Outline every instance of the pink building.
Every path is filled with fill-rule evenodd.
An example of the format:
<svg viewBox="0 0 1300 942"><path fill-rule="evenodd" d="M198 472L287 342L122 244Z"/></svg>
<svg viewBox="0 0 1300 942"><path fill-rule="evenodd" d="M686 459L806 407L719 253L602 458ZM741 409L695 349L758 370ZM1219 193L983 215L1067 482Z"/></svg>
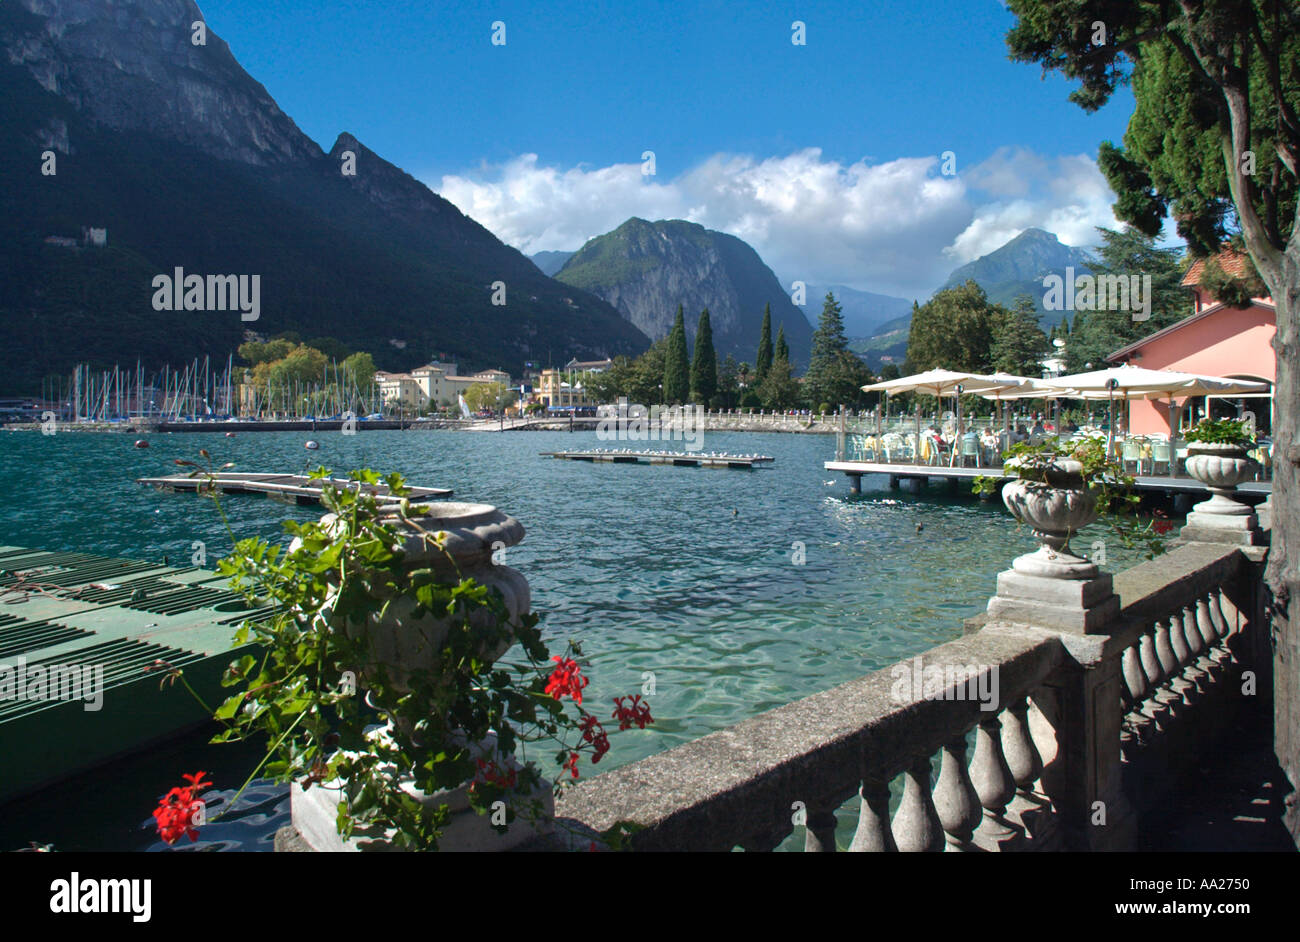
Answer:
<svg viewBox="0 0 1300 942"><path fill-rule="evenodd" d="M1106 360L1116 364L1126 362L1149 369L1164 369L1273 383L1275 379L1275 356L1271 343L1276 327L1276 309L1270 297L1254 298L1247 308L1231 308L1213 299L1199 284L1205 261L1196 260L1181 283L1194 291L1193 313L1185 319L1137 341L1109 355ZM1271 430L1271 395L1261 394L1257 396L1194 397L1181 403L1183 427L1207 412L1214 417L1237 417L1244 409L1255 413L1257 427L1263 434ZM1128 428L1135 434L1171 433L1167 401L1134 401L1129 404ZM1218 257L1219 265L1227 272L1240 277L1249 271L1248 257L1227 250Z"/></svg>

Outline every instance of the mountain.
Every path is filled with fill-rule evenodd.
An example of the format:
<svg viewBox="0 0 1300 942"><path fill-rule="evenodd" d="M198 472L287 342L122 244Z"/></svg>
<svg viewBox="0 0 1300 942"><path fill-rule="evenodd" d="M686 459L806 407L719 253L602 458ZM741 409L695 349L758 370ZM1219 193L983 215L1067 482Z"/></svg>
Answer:
<svg viewBox="0 0 1300 942"><path fill-rule="evenodd" d="M292 330L307 338L330 337L374 354L381 369L410 369L440 350L472 367L518 368L524 360L544 356L592 358L643 350L649 340L602 299L545 277L527 258L346 132L327 153L304 135L210 29L199 46L193 24L203 16L192 0L22 0L0 4L0 291L2 392L35 391L42 377L85 359L100 367L142 360L147 369L208 354L224 359L250 328L266 336ZM261 312L254 322L231 310L155 311L154 279L181 266L186 274L258 276ZM107 229L106 246L80 245L84 226ZM505 283L505 305L493 305L493 284Z"/></svg>
<svg viewBox="0 0 1300 942"><path fill-rule="evenodd" d="M845 333L848 338L868 338L882 331L882 325L899 318L910 318L911 301L902 298L862 291L842 285L818 285L808 284L806 314L815 328L827 290L833 293L841 307L845 326Z"/></svg>
<svg viewBox="0 0 1300 942"><path fill-rule="evenodd" d="M535 253L529 257L540 270L545 274L553 277L576 252L570 251L561 251L552 250Z"/></svg>
<svg viewBox="0 0 1300 942"><path fill-rule="evenodd" d="M705 306L709 309L715 349L721 358L731 353L738 361L754 363L765 304L771 304L773 339L782 324L797 368L807 368L811 344L812 327L753 248L738 238L681 220L648 221L633 217L614 230L590 240L556 273L556 280L590 292L609 302L628 320L653 340L669 333L678 304L683 305L689 337L693 337L698 315Z"/></svg>
<svg viewBox="0 0 1300 942"><path fill-rule="evenodd" d="M1054 272L1064 278L1066 267L1073 267L1077 275L1088 272L1091 259L1087 251L1063 245L1053 233L1030 227L999 248L954 270L940 290L958 286L973 278L993 302L1010 306L1018 295L1027 294L1033 298L1043 321L1048 324L1060 322L1062 312L1047 312L1043 306L1044 288L1043 277Z"/></svg>

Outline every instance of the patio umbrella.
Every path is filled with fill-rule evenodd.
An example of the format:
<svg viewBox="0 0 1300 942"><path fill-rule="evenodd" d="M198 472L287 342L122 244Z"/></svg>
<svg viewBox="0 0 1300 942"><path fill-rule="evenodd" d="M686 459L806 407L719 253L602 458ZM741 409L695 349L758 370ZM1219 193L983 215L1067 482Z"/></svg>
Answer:
<svg viewBox="0 0 1300 942"><path fill-rule="evenodd" d="M1268 384L1166 370L1154 370L1125 364L1107 369L1058 377L1040 381L1042 386L1065 390L1065 395L1071 398L1108 400L1111 415L1108 453L1113 446L1114 428L1114 401L1136 399L1173 399L1200 395L1263 391ZM1174 432L1171 414L1171 441Z"/></svg>
<svg viewBox="0 0 1300 942"><path fill-rule="evenodd" d="M909 392L936 396L957 395L959 386L962 392L973 393L1006 385L989 376L941 369L933 369L922 373L867 385L861 387L863 391L883 391L887 394ZM916 407L916 431L918 447L920 443L920 403Z"/></svg>

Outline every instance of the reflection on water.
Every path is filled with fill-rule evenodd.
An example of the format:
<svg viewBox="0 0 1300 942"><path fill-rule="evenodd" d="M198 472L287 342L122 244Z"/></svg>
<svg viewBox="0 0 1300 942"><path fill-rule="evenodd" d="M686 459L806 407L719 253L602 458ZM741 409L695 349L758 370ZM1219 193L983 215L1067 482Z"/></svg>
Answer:
<svg viewBox="0 0 1300 942"><path fill-rule="evenodd" d="M174 457L195 458L200 448L243 471L297 471L321 463L338 472L361 466L404 473L412 483L455 488L456 498L493 503L522 521L528 536L505 560L528 577L548 643L580 638L593 666L586 702L601 704L654 680L654 726L613 735L601 771L662 751L771 708L861 675L960 635L962 620L983 610L998 571L1034 544L1029 534L996 505L933 493L919 497L888 491L883 479L864 479L864 495L849 499L846 481L821 468L834 452L834 436L706 433L705 449L773 455L774 467L752 471L579 463L538 457L538 451L605 446L591 433L364 432L357 434L154 435L150 450L134 450L130 435L0 433L0 543L188 562L193 540L205 541L210 563L231 545L210 502L194 495L162 494L133 484L134 477L171 473ZM184 771L213 770L219 799L227 802L256 762L251 753L206 744L198 734L145 756L130 759L0 812L0 849L53 841L60 847L154 849L148 812ZM248 790L230 816L210 825L192 849L265 849L288 811L282 788ZM309 519L320 511L252 496L230 496L223 502L237 535L278 536L283 518ZM1135 557L1109 545L1107 569L1131 565ZM94 814L66 813L89 802L96 794ZM307 436L321 441L320 451L304 452ZM1085 532L1078 539L1084 549L1098 536ZM545 750L536 758L548 768L554 758Z"/></svg>

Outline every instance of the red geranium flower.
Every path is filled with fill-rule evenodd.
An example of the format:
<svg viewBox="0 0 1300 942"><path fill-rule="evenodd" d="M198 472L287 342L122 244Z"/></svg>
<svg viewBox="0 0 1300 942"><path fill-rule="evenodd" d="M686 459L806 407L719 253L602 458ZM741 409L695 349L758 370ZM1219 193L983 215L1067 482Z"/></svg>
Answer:
<svg viewBox="0 0 1300 942"><path fill-rule="evenodd" d="M641 729L654 722L648 703L642 703L640 695L633 695L626 707L623 703L624 697L614 698L616 708L611 717L618 720L620 731L625 730L634 725Z"/></svg>
<svg viewBox="0 0 1300 942"><path fill-rule="evenodd" d="M581 704L582 700L582 690L589 683L588 678L581 675L581 667L575 660L554 655L553 659L558 665L551 674L544 692L560 700L566 695L572 697L576 703Z"/></svg>
<svg viewBox="0 0 1300 942"><path fill-rule="evenodd" d="M571 752L569 757L563 767L568 769L574 779L579 778L578 764L580 755L576 752Z"/></svg>
<svg viewBox="0 0 1300 942"><path fill-rule="evenodd" d="M196 797L200 789L211 786L212 782L203 780L204 771L192 774L186 774L181 777L189 784L185 787L173 787L161 800L153 812L159 837L170 846L186 834L192 842L198 838L198 827L195 820L197 812L203 807L203 802Z"/></svg>

